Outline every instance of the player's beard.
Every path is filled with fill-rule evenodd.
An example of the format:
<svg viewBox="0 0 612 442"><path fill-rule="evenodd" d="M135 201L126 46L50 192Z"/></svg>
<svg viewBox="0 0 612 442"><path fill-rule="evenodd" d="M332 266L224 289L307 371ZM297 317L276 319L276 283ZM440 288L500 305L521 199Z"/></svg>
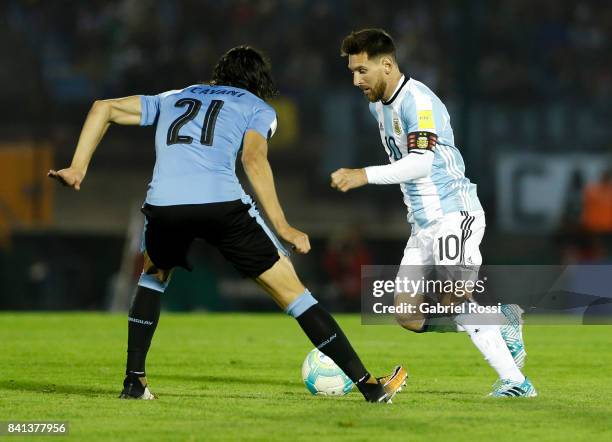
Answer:
<svg viewBox="0 0 612 442"><path fill-rule="evenodd" d="M384 98L384 94L386 87L385 81L381 77L376 83L373 88L371 88L369 93L365 94L368 100L373 103L381 100Z"/></svg>

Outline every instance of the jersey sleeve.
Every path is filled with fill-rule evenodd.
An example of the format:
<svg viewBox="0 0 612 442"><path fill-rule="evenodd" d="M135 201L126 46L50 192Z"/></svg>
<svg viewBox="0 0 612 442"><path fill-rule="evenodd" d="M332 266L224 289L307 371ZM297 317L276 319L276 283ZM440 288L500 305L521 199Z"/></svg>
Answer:
<svg viewBox="0 0 612 442"><path fill-rule="evenodd" d="M141 105L141 117L140 126L149 126L155 124L158 118L160 109L160 102L161 100L159 95L150 96L146 95L140 95Z"/></svg>
<svg viewBox="0 0 612 442"><path fill-rule="evenodd" d="M254 130L263 136L267 141L275 134L277 127L277 120L276 113L272 107L267 105L265 106L257 107L254 112L248 124L247 129Z"/></svg>
<svg viewBox="0 0 612 442"><path fill-rule="evenodd" d="M400 115L405 133L409 134L415 132L429 132L437 135L437 131L435 122L437 117L434 114L434 109L431 97L427 95L418 93L410 93L405 96L401 106Z"/></svg>

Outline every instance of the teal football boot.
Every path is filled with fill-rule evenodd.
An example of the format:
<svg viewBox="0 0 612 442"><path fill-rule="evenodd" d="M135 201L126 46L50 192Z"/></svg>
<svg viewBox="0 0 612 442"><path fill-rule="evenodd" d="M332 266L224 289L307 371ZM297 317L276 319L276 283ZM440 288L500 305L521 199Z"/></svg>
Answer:
<svg viewBox="0 0 612 442"><path fill-rule="evenodd" d="M493 386L493 391L488 395L492 397L536 397L537 393L536 389L527 377L523 382L517 382L506 379L499 379Z"/></svg>

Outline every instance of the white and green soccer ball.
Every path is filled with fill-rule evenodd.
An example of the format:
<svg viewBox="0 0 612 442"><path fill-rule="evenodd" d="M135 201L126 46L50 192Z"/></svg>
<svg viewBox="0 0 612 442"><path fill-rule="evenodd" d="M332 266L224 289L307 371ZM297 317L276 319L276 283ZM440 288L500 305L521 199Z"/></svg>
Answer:
<svg viewBox="0 0 612 442"><path fill-rule="evenodd" d="M316 348L309 352L302 366L302 378L307 388L313 395L332 396L340 396L345 395L351 391L353 386L353 382L346 375L335 363L335 362Z"/></svg>

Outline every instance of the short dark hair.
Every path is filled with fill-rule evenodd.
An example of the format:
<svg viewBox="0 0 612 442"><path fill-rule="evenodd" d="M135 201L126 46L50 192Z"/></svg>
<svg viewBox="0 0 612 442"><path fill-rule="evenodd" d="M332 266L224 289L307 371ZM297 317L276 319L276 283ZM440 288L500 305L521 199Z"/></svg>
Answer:
<svg viewBox="0 0 612 442"><path fill-rule="evenodd" d="M377 28L370 28L352 32L342 41L341 48L341 56L354 55L364 52L367 53L369 59L380 55L390 55L395 59L395 45L391 36L385 30Z"/></svg>
<svg viewBox="0 0 612 442"><path fill-rule="evenodd" d="M227 51L219 60L213 70L210 83L214 85L222 85L235 87L245 89L264 100L271 98L278 94L271 72L271 67L269 62L261 52L249 46L238 46Z"/></svg>

